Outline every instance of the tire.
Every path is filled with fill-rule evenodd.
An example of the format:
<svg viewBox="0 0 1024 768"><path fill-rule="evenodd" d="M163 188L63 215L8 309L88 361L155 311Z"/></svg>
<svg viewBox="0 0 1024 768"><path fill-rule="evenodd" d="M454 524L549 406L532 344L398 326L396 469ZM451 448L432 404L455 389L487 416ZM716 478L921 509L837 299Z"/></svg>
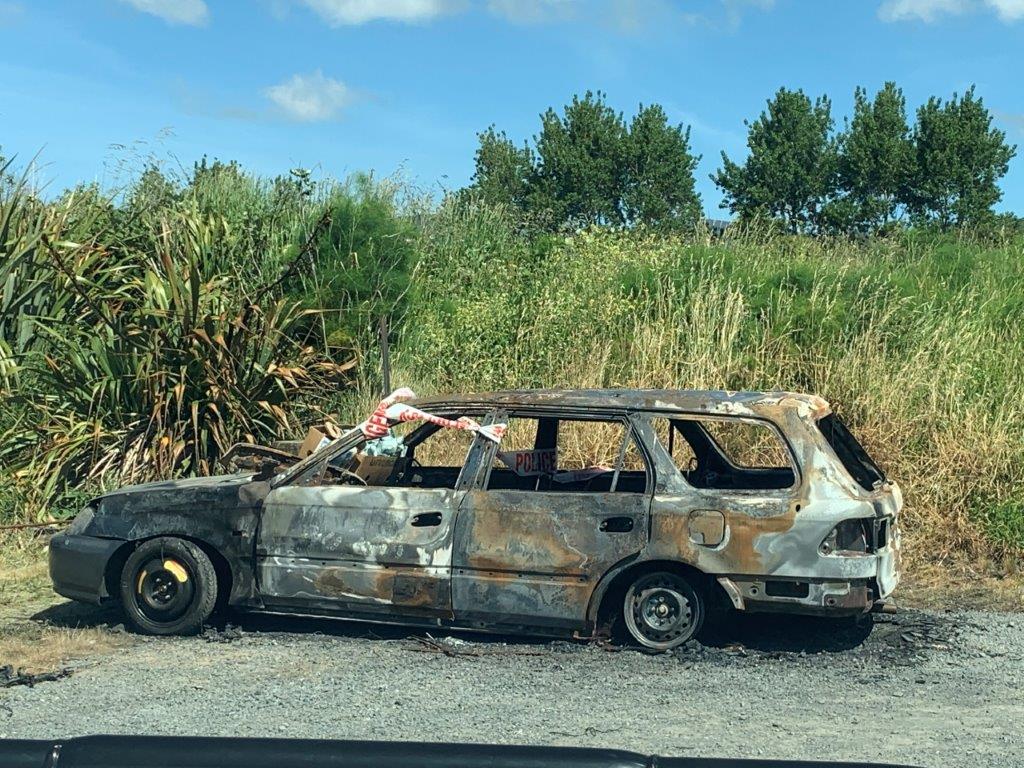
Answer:
<svg viewBox="0 0 1024 768"><path fill-rule="evenodd" d="M692 639L700 630L707 612L706 600L701 590L694 587L685 577L673 572L661 571L641 575L626 592L623 603L623 616L625 625L632 640L641 646L658 651L667 651L680 646Z"/></svg>
<svg viewBox="0 0 1024 768"><path fill-rule="evenodd" d="M162 537L143 542L128 558L122 570L119 590L122 606L128 623L138 633L152 635L185 635L198 633L212 614L217 601L218 587L215 569L208 556L192 542L172 537Z"/></svg>

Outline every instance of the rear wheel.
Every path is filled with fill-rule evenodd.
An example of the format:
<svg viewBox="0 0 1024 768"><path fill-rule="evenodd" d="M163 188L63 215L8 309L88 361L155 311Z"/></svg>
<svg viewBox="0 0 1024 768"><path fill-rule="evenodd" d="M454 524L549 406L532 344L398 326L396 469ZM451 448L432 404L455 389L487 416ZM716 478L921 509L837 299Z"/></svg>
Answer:
<svg viewBox="0 0 1024 768"><path fill-rule="evenodd" d="M142 634L161 635L192 634L198 632L213 612L217 597L217 577L212 563L207 555L192 542L172 537L162 537L144 542L129 556L123 568L120 583L120 597L127 620L134 629Z"/></svg>
<svg viewBox="0 0 1024 768"><path fill-rule="evenodd" d="M667 571L646 574L638 578L625 594L623 606L623 615L626 626L633 640L644 647L663 651L675 648L690 640L700 629L706 614L705 601L700 591L696 589L681 575Z"/></svg>

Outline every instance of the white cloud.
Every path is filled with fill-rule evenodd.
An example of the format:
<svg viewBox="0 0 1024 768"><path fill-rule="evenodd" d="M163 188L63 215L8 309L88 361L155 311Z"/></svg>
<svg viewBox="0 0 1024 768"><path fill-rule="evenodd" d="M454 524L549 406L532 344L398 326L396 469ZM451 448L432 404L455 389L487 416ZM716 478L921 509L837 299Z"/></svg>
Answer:
<svg viewBox="0 0 1024 768"><path fill-rule="evenodd" d="M880 18L885 21L899 21L915 19L931 22L943 15L954 15L962 13L967 9L967 0L885 0L879 8L878 13Z"/></svg>
<svg viewBox="0 0 1024 768"><path fill-rule="evenodd" d="M205 24L209 16L208 9L204 0L121 0L121 2L128 4L140 11L156 16L172 24L199 25Z"/></svg>
<svg viewBox="0 0 1024 768"><path fill-rule="evenodd" d="M487 7L490 12L515 23L538 23L563 20L573 17L580 4L579 0L487 0Z"/></svg>
<svg viewBox="0 0 1024 768"><path fill-rule="evenodd" d="M1009 22L1024 18L1024 0L884 0L878 10L879 17L884 21L920 20L929 23L948 15L959 15L968 11L984 8L993 9L1002 21Z"/></svg>
<svg viewBox="0 0 1024 768"><path fill-rule="evenodd" d="M1024 0L986 0L986 4L995 10L999 17L1004 21L1015 21L1024 17Z"/></svg>
<svg viewBox="0 0 1024 768"><path fill-rule="evenodd" d="M312 122L329 120L337 117L341 110L351 104L353 97L351 89L342 82L325 76L318 70L309 75L295 75L286 82L266 88L264 94L290 119L302 122Z"/></svg>
<svg viewBox="0 0 1024 768"><path fill-rule="evenodd" d="M445 0L301 0L332 26L358 25L376 20L390 20L411 23L427 21L449 10L449 2Z"/></svg>

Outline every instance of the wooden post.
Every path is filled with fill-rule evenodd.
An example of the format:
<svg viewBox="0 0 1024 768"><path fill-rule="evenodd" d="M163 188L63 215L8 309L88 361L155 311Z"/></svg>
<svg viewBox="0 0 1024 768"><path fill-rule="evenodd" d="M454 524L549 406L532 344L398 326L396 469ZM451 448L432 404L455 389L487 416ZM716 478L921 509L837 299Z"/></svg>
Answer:
<svg viewBox="0 0 1024 768"><path fill-rule="evenodd" d="M382 396L386 397L392 391L391 382L390 354L389 349L389 326L387 316L381 316L379 324L379 338L382 360L382 369L383 391Z"/></svg>

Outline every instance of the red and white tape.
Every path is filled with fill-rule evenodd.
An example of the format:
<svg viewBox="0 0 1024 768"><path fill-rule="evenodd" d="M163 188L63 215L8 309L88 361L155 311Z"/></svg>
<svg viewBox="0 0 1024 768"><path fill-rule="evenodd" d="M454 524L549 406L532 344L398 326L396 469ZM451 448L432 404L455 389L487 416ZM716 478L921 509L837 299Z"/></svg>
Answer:
<svg viewBox="0 0 1024 768"><path fill-rule="evenodd" d="M368 439L375 439L385 436L391 427L400 422L425 421L446 428L465 430L482 436L496 443L500 442L507 428L507 424L482 425L467 416L454 420L432 414L402 402L417 397L407 386L394 391L380 402L375 410L367 420L360 424L359 428Z"/></svg>

